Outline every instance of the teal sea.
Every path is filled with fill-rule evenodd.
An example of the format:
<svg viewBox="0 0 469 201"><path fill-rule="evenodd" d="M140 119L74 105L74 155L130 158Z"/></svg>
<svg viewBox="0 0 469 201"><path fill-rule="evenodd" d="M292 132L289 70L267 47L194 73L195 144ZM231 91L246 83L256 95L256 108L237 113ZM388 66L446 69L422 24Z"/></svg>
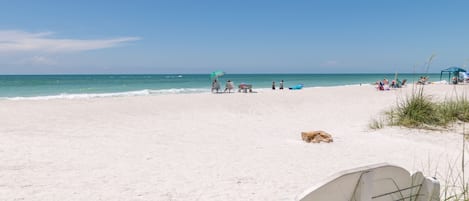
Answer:
<svg viewBox="0 0 469 201"><path fill-rule="evenodd" d="M117 75L0 75L0 99L44 99L67 98L85 98L119 96L130 96L187 93L206 93L210 92L211 81L208 74L150 74L128 75L121 74ZM242 83L248 83L253 85L254 90L265 90L270 88L273 80L277 83L283 79L286 87L302 84L306 87L318 87L351 85L370 84L386 77L390 80L394 79L395 74L227 74L219 78L223 88L223 83L228 80L234 81L235 85ZM407 79L410 83L417 80L420 75L414 74L398 74L400 80ZM429 74L430 81L439 81L439 74Z"/></svg>

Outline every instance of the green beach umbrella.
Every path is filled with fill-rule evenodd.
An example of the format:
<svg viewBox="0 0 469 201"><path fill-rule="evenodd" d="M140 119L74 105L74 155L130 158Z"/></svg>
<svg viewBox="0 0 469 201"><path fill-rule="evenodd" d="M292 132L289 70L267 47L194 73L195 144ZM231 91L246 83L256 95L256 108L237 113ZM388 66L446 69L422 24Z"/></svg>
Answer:
<svg viewBox="0 0 469 201"><path fill-rule="evenodd" d="M213 81L213 79L217 79L217 78L222 76L226 73L222 71L215 71L210 74L210 77Z"/></svg>

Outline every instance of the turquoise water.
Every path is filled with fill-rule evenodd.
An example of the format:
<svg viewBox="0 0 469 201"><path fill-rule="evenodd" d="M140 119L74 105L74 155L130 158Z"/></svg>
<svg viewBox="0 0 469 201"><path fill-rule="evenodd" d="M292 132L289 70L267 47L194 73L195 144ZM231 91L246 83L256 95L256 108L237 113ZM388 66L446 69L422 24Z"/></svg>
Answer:
<svg viewBox="0 0 469 201"><path fill-rule="evenodd" d="M144 95L159 94L190 93L203 93L210 92L211 81L208 74L170 75L158 75L153 75L0 75L0 97L10 99L33 98L45 99L56 98L71 98ZM369 84L385 77L390 80L394 79L394 74L228 74L220 78L222 84L228 80L232 80L235 84L246 83L252 84L255 90L270 89L273 80L277 83L277 88L279 80L284 80L285 87L293 86L301 83L306 87L336 86L347 85ZM417 80L420 75L412 74L399 74L399 80L407 79L410 82ZM430 81L439 81L439 74L429 74Z"/></svg>

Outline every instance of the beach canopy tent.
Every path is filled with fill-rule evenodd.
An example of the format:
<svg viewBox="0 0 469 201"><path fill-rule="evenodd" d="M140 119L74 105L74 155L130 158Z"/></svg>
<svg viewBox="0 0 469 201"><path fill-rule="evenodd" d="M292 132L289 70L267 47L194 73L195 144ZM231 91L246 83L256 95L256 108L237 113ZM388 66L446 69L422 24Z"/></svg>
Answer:
<svg viewBox="0 0 469 201"><path fill-rule="evenodd" d="M220 71L215 71L210 74L210 79L213 80L218 78L219 77L223 76L225 73L226 72Z"/></svg>
<svg viewBox="0 0 469 201"><path fill-rule="evenodd" d="M442 70L441 69L440 79L441 81L443 73L447 73L449 74L448 76L450 82L451 80L451 75L458 77L459 77L460 72L465 72L467 71L463 69L455 66Z"/></svg>

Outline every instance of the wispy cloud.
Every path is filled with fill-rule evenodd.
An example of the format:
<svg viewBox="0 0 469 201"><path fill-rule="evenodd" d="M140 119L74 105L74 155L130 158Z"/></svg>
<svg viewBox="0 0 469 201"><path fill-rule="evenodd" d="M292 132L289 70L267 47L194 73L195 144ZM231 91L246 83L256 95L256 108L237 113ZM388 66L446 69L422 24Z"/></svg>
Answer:
<svg viewBox="0 0 469 201"><path fill-rule="evenodd" d="M35 65L54 65L58 63L54 60L50 58L43 56L34 56L30 58L29 58L23 61L26 63L29 63Z"/></svg>
<svg viewBox="0 0 469 201"><path fill-rule="evenodd" d="M328 60L330 61L326 61L321 64L322 67L326 67L335 66L339 64L339 62L334 60Z"/></svg>
<svg viewBox="0 0 469 201"><path fill-rule="evenodd" d="M43 32L35 33L13 30L0 30L0 52L26 52L30 51L49 52L74 52L92 50L114 47L122 43L140 40L142 38L136 37L122 37L106 39L94 39L90 40L80 39L69 39L53 38L54 32Z"/></svg>

